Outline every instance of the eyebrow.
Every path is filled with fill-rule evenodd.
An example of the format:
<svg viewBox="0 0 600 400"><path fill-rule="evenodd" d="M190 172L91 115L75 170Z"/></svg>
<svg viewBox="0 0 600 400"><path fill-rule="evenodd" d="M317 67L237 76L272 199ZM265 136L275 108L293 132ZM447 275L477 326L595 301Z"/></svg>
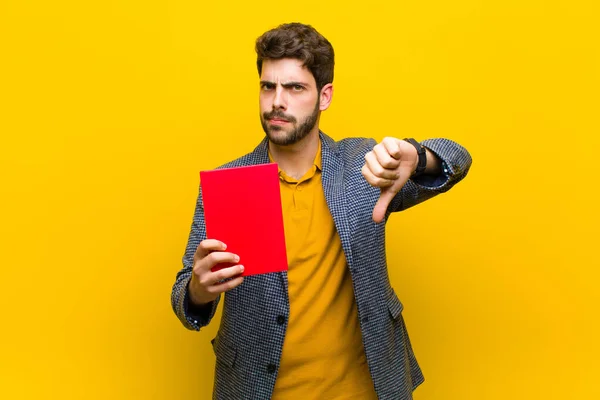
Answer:
<svg viewBox="0 0 600 400"><path fill-rule="evenodd" d="M280 84L285 88L289 88L297 85L305 87L309 87L311 86L307 83L298 81L289 81L291 82L287 82ZM260 83L262 85L266 84L270 84L275 85L275 82L263 80L261 80Z"/></svg>

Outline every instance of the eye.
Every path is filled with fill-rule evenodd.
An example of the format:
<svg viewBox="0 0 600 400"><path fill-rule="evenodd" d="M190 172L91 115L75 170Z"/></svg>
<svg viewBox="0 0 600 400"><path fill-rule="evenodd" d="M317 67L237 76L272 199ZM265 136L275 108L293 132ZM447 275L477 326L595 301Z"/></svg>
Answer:
<svg viewBox="0 0 600 400"><path fill-rule="evenodd" d="M294 85L293 88L294 91L301 91L305 88L303 86L299 85Z"/></svg>
<svg viewBox="0 0 600 400"><path fill-rule="evenodd" d="M260 87L261 87L262 90L272 90L274 87L275 86L271 83L262 83Z"/></svg>

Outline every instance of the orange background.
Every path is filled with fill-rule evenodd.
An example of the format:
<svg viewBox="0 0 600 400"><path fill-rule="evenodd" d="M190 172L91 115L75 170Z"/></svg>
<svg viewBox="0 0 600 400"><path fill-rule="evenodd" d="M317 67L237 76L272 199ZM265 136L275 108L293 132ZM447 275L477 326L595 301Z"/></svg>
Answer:
<svg viewBox="0 0 600 400"><path fill-rule="evenodd" d="M253 46L256 36L282 22L299 21L312 24L332 42L337 55L333 106L323 115L322 129L337 139L348 136L448 137L466 146L475 160L469 177L449 193L392 218L388 226L389 263L393 284L405 306L404 315L427 382L414 393L416 400L599 399L598 336L598 213L597 209L599 54L597 1L502 1L355 2L227 3L187 1L0 1L0 244L2 324L0 347L0 399L210 399L214 359L210 344L219 322L197 334L183 329L170 309L170 292L185 246L197 194L198 170L212 168L250 151L263 136L258 117L258 83Z"/></svg>

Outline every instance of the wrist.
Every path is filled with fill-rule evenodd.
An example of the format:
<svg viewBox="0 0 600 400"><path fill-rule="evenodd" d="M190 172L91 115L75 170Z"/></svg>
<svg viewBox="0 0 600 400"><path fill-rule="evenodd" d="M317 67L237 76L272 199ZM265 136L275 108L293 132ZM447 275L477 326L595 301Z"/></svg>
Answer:
<svg viewBox="0 0 600 400"><path fill-rule="evenodd" d="M416 164L411 177L416 177L422 175L425 171L427 167L427 152L424 146L423 146L413 138L405 138L403 140L411 144L415 149L417 153L417 157Z"/></svg>
<svg viewBox="0 0 600 400"><path fill-rule="evenodd" d="M198 296L196 288L197 282L192 276L189 282L187 287L188 293L188 299L191 306L196 307L204 307L212 301L208 300L202 298L202 296Z"/></svg>

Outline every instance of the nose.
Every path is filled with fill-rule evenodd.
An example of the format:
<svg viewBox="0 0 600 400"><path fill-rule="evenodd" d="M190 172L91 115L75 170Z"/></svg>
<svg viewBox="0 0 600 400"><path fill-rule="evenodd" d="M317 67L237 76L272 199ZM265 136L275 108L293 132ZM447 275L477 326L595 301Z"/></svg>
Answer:
<svg viewBox="0 0 600 400"><path fill-rule="evenodd" d="M281 109L285 110L287 107L287 101L286 94L283 87L279 85L278 84L275 91L275 95L273 103L273 109Z"/></svg>

